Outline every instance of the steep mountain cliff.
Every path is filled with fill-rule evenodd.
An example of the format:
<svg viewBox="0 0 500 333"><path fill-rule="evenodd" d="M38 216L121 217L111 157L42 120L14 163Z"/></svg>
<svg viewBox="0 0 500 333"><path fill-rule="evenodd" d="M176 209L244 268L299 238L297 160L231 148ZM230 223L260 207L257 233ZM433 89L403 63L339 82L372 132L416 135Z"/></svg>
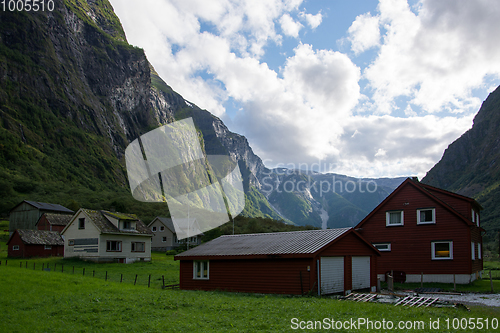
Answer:
<svg viewBox="0 0 500 333"><path fill-rule="evenodd" d="M481 223L491 237L494 230L498 231L500 227L500 136L498 130L500 126L500 87L494 90L483 103L474 120L473 127L465 133L445 150L442 158L426 175L422 182L456 192L476 199L483 207Z"/></svg>
<svg viewBox="0 0 500 333"><path fill-rule="evenodd" d="M146 221L157 215L168 215L167 204L144 204L134 200L130 193L124 160L124 152L129 143L141 135L163 124L192 116L206 154L226 154L238 163L244 179L246 205L243 214L247 216L262 216L286 220L297 224L330 227L354 225L401 182L398 180L374 187L374 191L325 191L324 187L334 188L336 180L345 176L313 174L294 170L269 170L253 152L245 137L229 131L222 121L208 112L187 101L164 82L149 63L143 50L129 45L119 21L109 3L104 0L66 0L54 2L54 11L22 12L0 12L0 196L0 214L4 215L16 204L24 199L59 203L74 209L81 207L99 209L104 208L136 213ZM362 184L361 180L346 177L344 181ZM309 184L305 186L290 187L293 183Z"/></svg>

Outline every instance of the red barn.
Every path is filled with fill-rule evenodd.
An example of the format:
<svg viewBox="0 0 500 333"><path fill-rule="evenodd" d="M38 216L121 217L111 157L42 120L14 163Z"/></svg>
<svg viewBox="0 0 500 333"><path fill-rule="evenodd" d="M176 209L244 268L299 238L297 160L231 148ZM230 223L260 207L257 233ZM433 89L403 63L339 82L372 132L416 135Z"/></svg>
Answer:
<svg viewBox="0 0 500 333"><path fill-rule="evenodd" d="M180 260L180 289L222 290L242 292L293 294L304 294L310 292L321 294L328 294L368 288L375 290L377 281L376 270L378 251L351 228L342 228L338 229L314 230L291 232L233 235L222 236L175 256L174 260Z"/></svg>
<svg viewBox="0 0 500 333"><path fill-rule="evenodd" d="M64 256L64 242L59 232L55 231L35 230L30 230L16 229L7 242L8 250L8 257L20 257L24 258L31 257L35 257Z"/></svg>
<svg viewBox="0 0 500 333"><path fill-rule="evenodd" d="M60 233L71 220L74 214L61 214L47 213L43 213L40 217L36 224L37 229L40 230L56 231Z"/></svg>
<svg viewBox="0 0 500 333"><path fill-rule="evenodd" d="M423 274L424 282L469 283L479 277L483 268L482 249L482 241L479 212L483 208L473 199L421 183L417 180L408 178L356 226L356 230L379 250L381 255L378 261L377 272L382 280L387 272L394 271L400 272L402 277L406 276L406 282L420 282Z"/></svg>

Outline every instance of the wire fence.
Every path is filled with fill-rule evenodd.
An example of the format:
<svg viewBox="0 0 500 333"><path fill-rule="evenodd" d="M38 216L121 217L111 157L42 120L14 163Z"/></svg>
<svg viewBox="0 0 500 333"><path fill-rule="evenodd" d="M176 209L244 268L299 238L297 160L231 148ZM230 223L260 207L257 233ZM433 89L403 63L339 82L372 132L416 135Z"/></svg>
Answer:
<svg viewBox="0 0 500 333"><path fill-rule="evenodd" d="M3 264L0 260L0 266L5 265L5 266L16 267L27 269L78 275L106 280L107 281L137 285L147 286L148 288L169 289L175 289L179 287L179 283L173 283L164 277L166 275L152 274L133 274L129 272L123 273L102 269L98 269L58 263L42 263L34 261L17 261L17 260L9 262L7 258Z"/></svg>

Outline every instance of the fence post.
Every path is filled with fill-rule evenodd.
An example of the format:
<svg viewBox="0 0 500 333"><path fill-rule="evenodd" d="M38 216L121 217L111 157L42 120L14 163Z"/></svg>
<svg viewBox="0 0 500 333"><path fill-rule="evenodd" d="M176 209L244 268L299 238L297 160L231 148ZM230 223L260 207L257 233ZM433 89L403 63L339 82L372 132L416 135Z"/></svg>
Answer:
<svg viewBox="0 0 500 333"><path fill-rule="evenodd" d="M121 272L120 277L120 283L122 283L123 275Z"/></svg>
<svg viewBox="0 0 500 333"><path fill-rule="evenodd" d="M491 268L489 271L490 279L491 294L492 293L494 293L493 284L492 277Z"/></svg>
<svg viewBox="0 0 500 333"><path fill-rule="evenodd" d="M107 272L106 270L105 277L105 281L107 281Z"/></svg>
<svg viewBox="0 0 500 333"><path fill-rule="evenodd" d="M93 275L91 276L95 277L95 270L93 270Z"/></svg>
<svg viewBox="0 0 500 333"><path fill-rule="evenodd" d="M83 269L83 277L85 274L85 266Z"/></svg>
<svg viewBox="0 0 500 333"><path fill-rule="evenodd" d="M148 278L148 289L150 287L151 273Z"/></svg>
<svg viewBox="0 0 500 333"><path fill-rule="evenodd" d="M162 288L166 288L165 287L164 274L163 276L162 274Z"/></svg>
<svg viewBox="0 0 500 333"><path fill-rule="evenodd" d="M136 285L137 277L137 273L135 276L134 285Z"/></svg>

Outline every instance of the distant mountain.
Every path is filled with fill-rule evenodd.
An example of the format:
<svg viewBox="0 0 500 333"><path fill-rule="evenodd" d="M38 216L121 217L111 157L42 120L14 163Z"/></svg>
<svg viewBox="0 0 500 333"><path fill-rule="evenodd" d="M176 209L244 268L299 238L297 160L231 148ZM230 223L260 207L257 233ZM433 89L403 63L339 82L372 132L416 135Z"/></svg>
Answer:
<svg viewBox="0 0 500 333"><path fill-rule="evenodd" d="M239 164L244 180L246 206L243 215L253 217L265 217L284 220L294 224L332 227L355 225L403 180L360 180L339 175L307 173L294 170L269 170L253 152L245 137L230 131L219 118L187 101L162 80L148 61L143 50L128 44L120 22L108 1L74 0L55 1L55 11L21 12L0 12L0 197L0 215L6 215L11 208L24 199L61 204L75 210L81 207L97 209L113 209L137 214L146 222L157 215L168 216L167 204L146 204L135 201L130 193L124 159L124 152L129 143L141 135L166 123L192 117L200 138L204 153L228 155ZM361 188L366 185L371 186L367 192Z"/></svg>
<svg viewBox="0 0 500 333"><path fill-rule="evenodd" d="M481 214L481 226L488 231L489 238L494 237L493 231L500 231L500 100L500 87L493 91L483 103L474 120L472 128L465 133L445 150L442 158L426 175L422 180L423 183L432 185L474 198L482 205L484 209Z"/></svg>

